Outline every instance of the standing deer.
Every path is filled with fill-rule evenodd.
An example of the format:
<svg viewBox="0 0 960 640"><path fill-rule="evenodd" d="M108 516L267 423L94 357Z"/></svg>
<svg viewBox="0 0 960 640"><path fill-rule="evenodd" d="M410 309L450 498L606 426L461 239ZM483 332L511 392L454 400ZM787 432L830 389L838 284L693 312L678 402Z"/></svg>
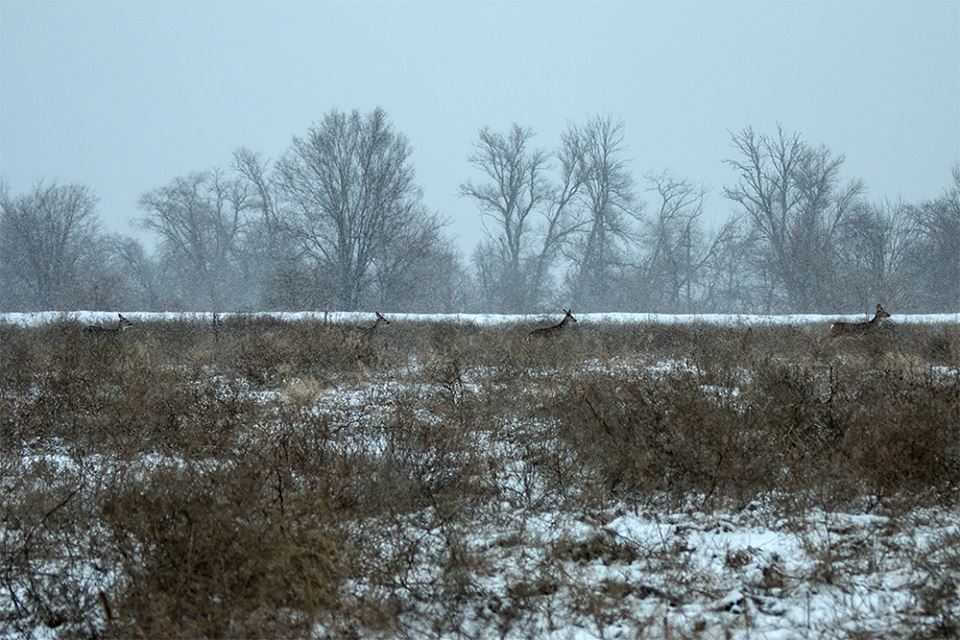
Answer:
<svg viewBox="0 0 960 640"><path fill-rule="evenodd" d="M880 325L881 321L892 316L877 303L875 316L871 320L864 322L836 322L831 325L830 330L831 336L836 337L846 335L857 335L866 333L874 329Z"/></svg>
<svg viewBox="0 0 960 640"><path fill-rule="evenodd" d="M378 312L375 312L376 318L372 326L364 327L358 327L358 331L363 335L369 339L376 333L381 324L389 325L391 322Z"/></svg>
<svg viewBox="0 0 960 640"><path fill-rule="evenodd" d="M369 326L362 326L350 327L347 337L348 342L353 345L358 361L365 362L372 362L374 354L371 344L381 325L389 325L390 321L385 318L382 314L376 311L376 318L373 324Z"/></svg>
<svg viewBox="0 0 960 640"><path fill-rule="evenodd" d="M576 318L572 315L572 311L564 309L565 315L561 322L555 325L536 329L530 332L529 337L549 337L561 334L569 328L571 322L575 323L577 322Z"/></svg>
<svg viewBox="0 0 960 640"><path fill-rule="evenodd" d="M212 330L215 338L215 342L219 344L221 335L223 331L223 323L219 313L214 311L212 318Z"/></svg>
<svg viewBox="0 0 960 640"><path fill-rule="evenodd" d="M84 328L84 332L89 334L98 335L117 334L134 325L132 322L125 318L122 314L118 313L118 319L117 326L88 325Z"/></svg>

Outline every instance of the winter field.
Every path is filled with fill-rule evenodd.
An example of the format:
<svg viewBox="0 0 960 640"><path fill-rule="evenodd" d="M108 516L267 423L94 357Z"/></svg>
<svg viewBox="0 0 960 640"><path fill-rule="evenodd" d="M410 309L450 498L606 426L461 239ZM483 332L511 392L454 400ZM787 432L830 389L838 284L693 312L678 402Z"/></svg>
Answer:
<svg viewBox="0 0 960 640"><path fill-rule="evenodd" d="M790 315L710 314L594 313L590 314L576 314L578 321L590 324L706 324L727 326L784 324L791 325L827 325L836 320L854 322L869 320L869 315L841 315L797 314ZM506 325L544 322L549 324L549 317L541 315L454 314L390 314L390 318L406 322L416 322L483 325ZM63 312L0 313L0 322L22 326L33 326L55 322L110 323L116 320L116 315L110 312L77 311ZM222 313L222 318L269 319L292 321L315 321L346 324L369 324L373 317L369 312L321 312L297 312ZM213 314L200 312L125 312L126 317L140 322L160 321L211 322ZM952 314L918 314L895 316L888 320L891 324L960 324L960 313Z"/></svg>
<svg viewBox="0 0 960 640"><path fill-rule="evenodd" d="M84 332L85 323L116 326L116 313L0 315L0 637L607 638L950 638L960 633L960 314L896 317L869 334L830 338L829 324L836 316L679 316L584 314L570 331L541 339L527 335L560 317L387 315L391 322L372 329L373 314L224 314L216 325L211 314L124 313L134 326L119 332Z"/></svg>

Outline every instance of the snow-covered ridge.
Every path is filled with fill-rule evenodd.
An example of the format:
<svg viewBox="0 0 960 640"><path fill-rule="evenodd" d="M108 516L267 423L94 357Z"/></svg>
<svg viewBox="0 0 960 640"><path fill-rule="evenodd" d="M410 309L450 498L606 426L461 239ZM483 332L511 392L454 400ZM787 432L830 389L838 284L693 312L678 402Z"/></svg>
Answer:
<svg viewBox="0 0 960 640"><path fill-rule="evenodd" d="M807 314L767 315L747 314L668 314L646 313L576 313L578 321L590 324L610 323L615 324L686 324L701 323L719 325L784 325L825 324L838 320L855 322L869 320L870 316L864 314L842 315ZM484 325L500 325L544 322L561 318L563 314L427 314L393 313L385 315L392 321L427 322ZM51 311L20 313L0 313L0 322L22 326L34 326L62 321L104 324L116 322L116 312L90 311L79 310L68 312ZM253 318L273 318L285 321L316 320L342 324L370 323L375 317L372 312L344 312L304 311L291 312L221 313L223 319L238 316ZM211 322L213 314L209 312L145 312L123 311L124 316L135 322L176 321ZM960 324L960 313L928 314L893 315L888 321L896 324Z"/></svg>

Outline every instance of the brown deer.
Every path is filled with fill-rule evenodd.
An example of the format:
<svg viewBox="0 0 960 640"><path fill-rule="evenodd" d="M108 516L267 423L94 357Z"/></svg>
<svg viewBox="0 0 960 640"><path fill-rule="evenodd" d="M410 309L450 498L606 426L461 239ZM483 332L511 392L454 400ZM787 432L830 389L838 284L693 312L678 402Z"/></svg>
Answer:
<svg viewBox="0 0 960 640"><path fill-rule="evenodd" d="M372 326L364 327L359 327L357 328L361 335L370 338L376 333L381 324L389 325L391 322L378 312L375 312L376 318Z"/></svg>
<svg viewBox="0 0 960 640"><path fill-rule="evenodd" d="M831 336L836 337L847 335L860 335L871 331L880 325L884 319L891 317L891 314L884 310L880 304L877 304L875 316L871 320L864 322L836 322L831 325L830 330Z"/></svg>
<svg viewBox="0 0 960 640"><path fill-rule="evenodd" d="M381 325L389 325L390 321L377 311L376 318L372 325L368 326L357 326L349 327L346 338L348 342L354 348L358 360L369 362L373 360L374 352L372 346L372 342L374 338L378 333Z"/></svg>
<svg viewBox="0 0 960 640"><path fill-rule="evenodd" d="M221 336L223 332L223 324L221 316L218 312L214 312L212 317L212 321L211 325L215 340L215 342L219 344Z"/></svg>
<svg viewBox="0 0 960 640"><path fill-rule="evenodd" d="M106 335L117 334L134 325L132 322L125 318L122 314L118 313L118 319L117 326L87 325L83 331L88 334L97 335Z"/></svg>
<svg viewBox="0 0 960 640"><path fill-rule="evenodd" d="M536 329L530 332L529 337L549 337L561 334L570 328L570 322L575 323L577 322L576 318L572 315L572 311L564 309L565 315L561 322L555 325Z"/></svg>

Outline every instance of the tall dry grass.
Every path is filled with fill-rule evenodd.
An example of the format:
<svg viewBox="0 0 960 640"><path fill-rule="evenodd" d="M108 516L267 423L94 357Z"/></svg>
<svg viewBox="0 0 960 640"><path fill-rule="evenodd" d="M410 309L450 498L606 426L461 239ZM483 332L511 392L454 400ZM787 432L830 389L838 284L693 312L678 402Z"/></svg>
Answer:
<svg viewBox="0 0 960 640"><path fill-rule="evenodd" d="M0 473L3 495L0 546L0 626L10 634L45 628L63 637L263 637L354 634L415 635L415 628L453 629L464 601L489 598L477 579L487 568L468 542L479 524L545 510L587 511L612 504L739 510L760 500L787 514L809 508L894 510L957 502L960 473L960 327L899 326L858 338L828 339L826 327L586 325L556 340L529 340L526 326L492 328L395 322L367 341L345 326L232 317L220 330L190 322L143 323L120 335L90 336L69 322L26 329L0 325ZM558 583L547 567L542 576L511 590L513 614L499 613L503 627ZM430 601L432 619L413 615Z"/></svg>

